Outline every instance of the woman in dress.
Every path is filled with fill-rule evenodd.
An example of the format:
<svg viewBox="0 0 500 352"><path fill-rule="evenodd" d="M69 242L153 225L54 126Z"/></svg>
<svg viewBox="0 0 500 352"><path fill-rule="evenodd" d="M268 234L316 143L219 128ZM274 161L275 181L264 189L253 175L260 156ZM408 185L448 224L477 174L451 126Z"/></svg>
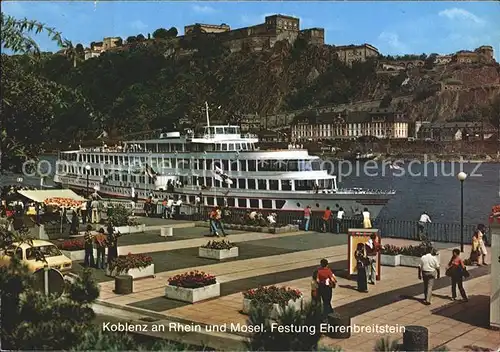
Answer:
<svg viewBox="0 0 500 352"><path fill-rule="evenodd" d="M363 243L358 243L354 256L356 260L357 272L357 288L359 292L368 292L367 273L366 267L368 262L368 259L366 255L365 246Z"/></svg>
<svg viewBox="0 0 500 352"><path fill-rule="evenodd" d="M482 265L487 265L486 260L485 262L487 253L485 242L485 237L484 233L486 230L485 226L483 224L479 224L481 225L478 225L477 233L477 237L479 246L479 251L482 258Z"/></svg>
<svg viewBox="0 0 500 352"><path fill-rule="evenodd" d="M476 230L473 235L472 238L471 247L471 251L469 259L470 264L473 265L480 265L479 263L479 259L480 253L479 246L478 231Z"/></svg>
<svg viewBox="0 0 500 352"><path fill-rule="evenodd" d="M362 215L363 215L363 228L368 229L372 228L371 219L371 215L368 209L369 208L364 208Z"/></svg>

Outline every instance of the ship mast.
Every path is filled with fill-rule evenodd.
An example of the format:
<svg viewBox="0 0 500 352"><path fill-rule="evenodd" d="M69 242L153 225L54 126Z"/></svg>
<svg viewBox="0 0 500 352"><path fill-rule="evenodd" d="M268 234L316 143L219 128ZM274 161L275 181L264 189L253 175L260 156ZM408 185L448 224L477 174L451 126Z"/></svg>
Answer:
<svg viewBox="0 0 500 352"><path fill-rule="evenodd" d="M207 127L210 127L209 112L209 106L207 101L205 101L206 118L207 122Z"/></svg>

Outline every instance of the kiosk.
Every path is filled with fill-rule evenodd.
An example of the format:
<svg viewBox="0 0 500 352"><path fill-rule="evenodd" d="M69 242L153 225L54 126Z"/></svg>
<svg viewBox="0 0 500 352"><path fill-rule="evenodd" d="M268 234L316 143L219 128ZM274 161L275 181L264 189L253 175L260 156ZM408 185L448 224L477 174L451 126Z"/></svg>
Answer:
<svg viewBox="0 0 500 352"><path fill-rule="evenodd" d="M378 229L365 229L350 228L348 231L348 272L349 276L357 275L357 271L356 260L354 256L358 243L367 243L370 238L371 234L376 234L378 242L381 246L381 239L380 234ZM376 280L379 281L381 277L380 250L375 257L376 259Z"/></svg>

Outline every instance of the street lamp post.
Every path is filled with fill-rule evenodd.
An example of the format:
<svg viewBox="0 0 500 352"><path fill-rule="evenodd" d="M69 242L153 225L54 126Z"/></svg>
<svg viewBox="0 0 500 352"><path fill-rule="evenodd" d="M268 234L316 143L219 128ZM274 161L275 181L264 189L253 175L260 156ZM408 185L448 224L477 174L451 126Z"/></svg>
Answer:
<svg viewBox="0 0 500 352"><path fill-rule="evenodd" d="M464 223L463 225L464 219L464 203L463 190L464 182L468 175L464 172L459 172L461 173L458 173L457 177L460 182L461 196L461 232L460 249L463 254L464 251Z"/></svg>
<svg viewBox="0 0 500 352"><path fill-rule="evenodd" d="M86 171L86 196L88 199L89 195L89 179L90 169L91 169L90 165L87 164L85 167Z"/></svg>

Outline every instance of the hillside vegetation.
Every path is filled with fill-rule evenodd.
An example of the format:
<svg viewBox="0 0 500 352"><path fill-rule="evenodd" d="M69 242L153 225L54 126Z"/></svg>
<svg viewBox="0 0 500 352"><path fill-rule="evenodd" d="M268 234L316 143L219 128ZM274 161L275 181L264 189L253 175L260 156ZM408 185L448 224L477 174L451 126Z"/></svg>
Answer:
<svg viewBox="0 0 500 352"><path fill-rule="evenodd" d="M205 101L222 106L212 114L214 119L237 121L242 114L270 115L286 111L349 103L366 100L385 100L384 104L405 111L411 119L488 119L498 109L498 84L500 80L498 65L452 65L445 69L429 69L419 68L398 74L378 71L378 62L374 60L348 67L337 60L334 46L309 46L299 40L293 46L286 42L279 42L272 49L260 52L245 52L231 53L213 38L200 36L188 42L176 42L177 51L169 40L148 40L104 53L99 57L84 61L81 55L44 54L40 61L32 61L25 55L10 56L2 55L1 77L3 84L2 114L6 119L6 132L19 143L32 138L40 149L49 144L77 144L86 139L95 139L104 129L116 137L133 132L162 128L170 128L184 118L199 122L203 121L202 107ZM454 91L438 91L436 83L456 80L465 89ZM348 108L357 109L352 103Z"/></svg>

